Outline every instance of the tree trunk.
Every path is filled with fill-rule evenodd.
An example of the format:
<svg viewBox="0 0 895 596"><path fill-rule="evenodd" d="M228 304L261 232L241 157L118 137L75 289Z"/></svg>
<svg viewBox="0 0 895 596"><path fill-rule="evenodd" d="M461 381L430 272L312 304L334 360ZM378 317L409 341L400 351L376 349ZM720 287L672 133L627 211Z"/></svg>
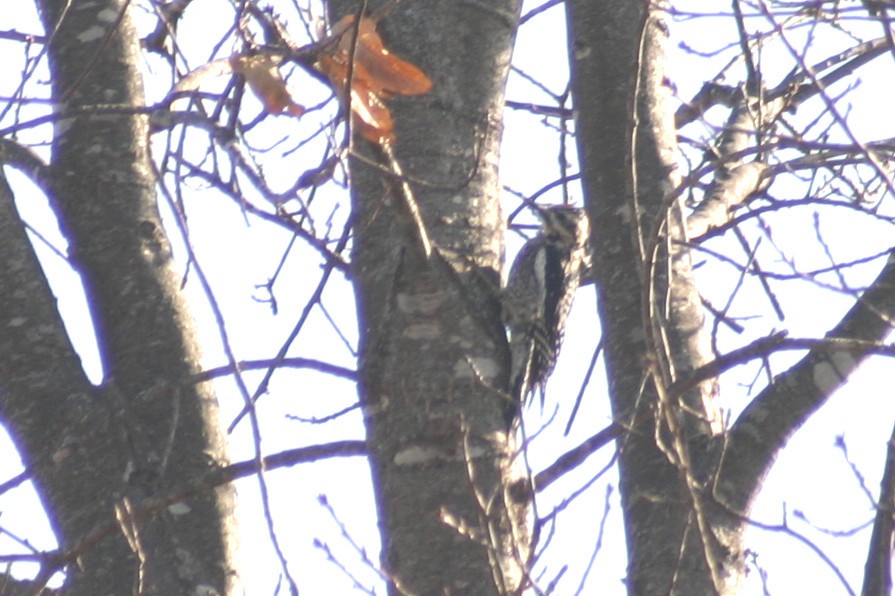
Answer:
<svg viewBox="0 0 895 596"><path fill-rule="evenodd" d="M577 0L567 3L570 60L583 185L593 226L594 268L614 419L626 428L619 440L620 488L629 554L628 587L630 594L692 594L733 593L742 575L741 526L723 507L715 506L708 481L717 463L719 419L713 399L717 390L713 382L705 382L679 396L670 392L671 385L711 359L700 301L694 285L688 252L675 242L685 238L681 199L672 195L681 181L676 172L675 129L665 71L667 27L656 4Z"/></svg>
<svg viewBox="0 0 895 596"><path fill-rule="evenodd" d="M41 2L42 18L51 40L48 52L58 117L53 143L48 192L69 245L70 260L81 275L91 311L105 381L101 387L90 386L63 331L50 294L22 233L2 236L3 244L14 249L14 267L4 267L0 295L4 312L19 312L29 332L4 336L0 356L4 377L4 418L35 476L68 564L69 594L229 594L234 590L232 488L227 487L170 506L148 517L139 510L226 462L216 404L209 385L188 382L198 370L198 350L156 206L155 182L149 155L146 116L134 115L144 104L139 66L139 44L122 0L102 0L98 2ZM90 115L99 104L133 110L117 115ZM27 296L19 289L31 287Z"/></svg>
<svg viewBox="0 0 895 596"><path fill-rule="evenodd" d="M532 491L514 470L512 440L506 424L508 361L506 338L500 320L498 296L504 227L499 205L498 157L504 90L518 17L516 0L501 0L487 3L402 3L380 22L379 30L389 51L418 65L435 82L431 94L389 101L396 124L395 157L408 178L434 250L426 258L413 223L401 217L399 184L369 163L378 159L367 143L356 140L351 165L354 229L353 270L358 295L361 338L361 385L383 541L383 564L391 579L391 591L424 594L459 593L507 593L520 587L530 542L523 527ZM370 2L370 11L383 4Z"/></svg>

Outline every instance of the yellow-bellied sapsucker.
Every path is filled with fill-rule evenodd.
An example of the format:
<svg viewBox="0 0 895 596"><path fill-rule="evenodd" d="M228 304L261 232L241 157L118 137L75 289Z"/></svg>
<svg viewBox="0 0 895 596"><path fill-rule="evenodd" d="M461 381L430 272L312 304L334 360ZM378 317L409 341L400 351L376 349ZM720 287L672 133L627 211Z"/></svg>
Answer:
<svg viewBox="0 0 895 596"><path fill-rule="evenodd" d="M548 377L553 370L562 341L566 320L583 271L587 268L589 227L586 215L582 209L566 205L539 208L538 214L543 224L539 234L523 245L512 266L502 300L502 318L510 333L509 342L511 359L510 378L514 415L533 391L540 389L542 393Z"/></svg>

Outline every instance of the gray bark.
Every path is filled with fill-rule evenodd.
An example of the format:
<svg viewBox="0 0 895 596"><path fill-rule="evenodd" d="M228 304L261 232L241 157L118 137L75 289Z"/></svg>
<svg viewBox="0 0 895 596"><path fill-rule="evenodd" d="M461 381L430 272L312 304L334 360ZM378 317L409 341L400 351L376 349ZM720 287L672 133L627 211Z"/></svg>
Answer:
<svg viewBox="0 0 895 596"><path fill-rule="evenodd" d="M668 391L670 385L710 360L702 311L687 252L673 241L684 239L684 217L678 200L670 195L677 185L675 133L664 70L667 30L656 9L642 3L621 3L596 0L574 0L568 4L569 48L583 186L593 227L594 269L614 419L627 428L618 439L621 495L628 547L628 589L631 594L706 594L734 590L742 572L739 534L722 531L731 520L706 492L707 473L715 463L713 436L719 431L714 382L703 383L679 396Z"/></svg>
<svg viewBox="0 0 895 596"><path fill-rule="evenodd" d="M97 2L41 2L42 19L52 39L48 49L57 117L47 189L68 243L71 262L81 275L96 331L105 382L100 387L91 387L65 335L51 295L21 230L2 234L3 255L12 261L1 269L0 298L7 325L15 328L0 341L0 368L2 372L2 414L35 476L68 567L67 594L229 594L234 590L232 488L225 487L173 505L147 517L140 514L141 509L225 463L224 445L217 418L217 405L209 385L186 382L198 369L198 349L156 206L155 182L150 164L146 116L91 114L105 105L139 108L144 105L139 67L139 43L124 10L128 2L105 0ZM3 217L4 227L19 227L17 219ZM7 197L3 208L9 213L12 207Z"/></svg>
<svg viewBox="0 0 895 596"><path fill-rule="evenodd" d="M717 163L719 184L708 192L706 202L688 222L674 191L681 181L675 173L675 128L667 105L669 94L663 46L667 35L660 4L618 3L599 0L573 0L568 3L569 49L583 183L593 227L594 261L613 415L623 429L618 440L621 495L629 558L627 585L630 594L736 594L744 575L743 532L753 502L774 459L794 431L827 400L871 351L834 347L837 339L877 342L888 336L895 307L892 258L846 316L825 335L833 343L819 346L760 393L725 434L719 427L714 383L702 383L687 391L679 391L692 371L713 361L706 347L705 326L686 251L687 233L700 234L725 221L730 207L741 203L763 184L764 164L729 161L726 152L744 150L749 134L728 135L722 140L723 160ZM753 127L741 111L730 116L733 128ZM780 102L766 106L771 115L780 111ZM642 296L640 304L632 304L629 296Z"/></svg>
<svg viewBox="0 0 895 596"><path fill-rule="evenodd" d="M403 220L387 176L369 164L378 157L359 139L353 146L362 156L351 161L355 237L352 268L358 295L362 350L361 385L383 541L383 565L391 578L391 593L507 593L520 587L529 539L523 526L531 491L513 470L513 447L505 419L508 358L505 333L500 322L498 295L504 225L499 206L498 158L504 90L518 15L516 0L497 0L485 3L451 2L402 3L379 24L379 31L391 52L416 64L433 79L434 89L426 96L390 100L396 124L395 154L409 180L434 250L427 260L410 221ZM356 4L339 2L334 7L356 11Z"/></svg>

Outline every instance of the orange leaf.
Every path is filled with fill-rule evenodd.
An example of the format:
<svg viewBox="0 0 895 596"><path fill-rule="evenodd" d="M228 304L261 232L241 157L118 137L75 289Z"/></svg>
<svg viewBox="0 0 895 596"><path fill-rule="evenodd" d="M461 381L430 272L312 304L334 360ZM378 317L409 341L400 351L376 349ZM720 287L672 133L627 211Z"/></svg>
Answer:
<svg viewBox="0 0 895 596"><path fill-rule="evenodd" d="M354 77L351 89L351 101L352 123L364 138L372 142L380 144L393 141L393 121L390 112L383 102L380 96L366 85L366 81L362 78ZM332 56L322 55L319 60L318 67L330 80L340 100L344 104L345 81L347 77L347 64L337 62Z"/></svg>
<svg viewBox="0 0 895 596"><path fill-rule="evenodd" d="M277 63L271 56L259 54L250 56L240 55L234 55L229 59L234 72L242 75L250 88L263 104L267 112L276 114L285 111L295 116L299 116L304 112L304 108L293 100L287 88L286 83L279 70Z"/></svg>
<svg viewBox="0 0 895 596"><path fill-rule="evenodd" d="M393 142L393 121L390 112L382 100L390 94L411 95L425 94L431 90L432 84L428 77L416 66L393 55L385 47L375 28L375 20L362 17L357 32L357 40L352 68L351 99L352 122L365 139L380 144ZM354 15L348 15L333 27L332 37L340 36L338 40L328 51L321 52L316 66L328 79L342 103L346 103L345 94L353 35Z"/></svg>
<svg viewBox="0 0 895 596"><path fill-rule="evenodd" d="M376 22L369 18L362 18L358 27L355 61L355 77L361 77L371 89L380 95L384 92L403 95L418 95L428 93L432 87L432 82L418 67L392 54L385 48L381 38L376 30ZM341 37L336 47L346 62L350 51L353 33L350 27L354 21L354 15L348 15L337 24L333 31L342 30Z"/></svg>
<svg viewBox="0 0 895 596"><path fill-rule="evenodd" d="M352 88L352 109L353 117L352 122L363 137L369 141L379 144L390 143L394 141L394 125L390 111L384 104L379 96L370 90L354 84Z"/></svg>

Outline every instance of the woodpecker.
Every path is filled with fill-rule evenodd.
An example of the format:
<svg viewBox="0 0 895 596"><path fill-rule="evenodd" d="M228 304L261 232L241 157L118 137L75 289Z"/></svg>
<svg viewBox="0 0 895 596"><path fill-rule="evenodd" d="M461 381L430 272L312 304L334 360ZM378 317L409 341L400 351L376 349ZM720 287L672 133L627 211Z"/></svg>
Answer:
<svg viewBox="0 0 895 596"><path fill-rule="evenodd" d="M539 207L538 212L542 225L538 234L523 245L511 268L507 284L502 296L502 320L508 329L511 360L510 376L513 418L537 388L541 393L541 404L543 408L543 393L546 382L554 367L562 341L566 321L582 274L587 267L589 227L586 215L582 209L566 205Z"/></svg>

